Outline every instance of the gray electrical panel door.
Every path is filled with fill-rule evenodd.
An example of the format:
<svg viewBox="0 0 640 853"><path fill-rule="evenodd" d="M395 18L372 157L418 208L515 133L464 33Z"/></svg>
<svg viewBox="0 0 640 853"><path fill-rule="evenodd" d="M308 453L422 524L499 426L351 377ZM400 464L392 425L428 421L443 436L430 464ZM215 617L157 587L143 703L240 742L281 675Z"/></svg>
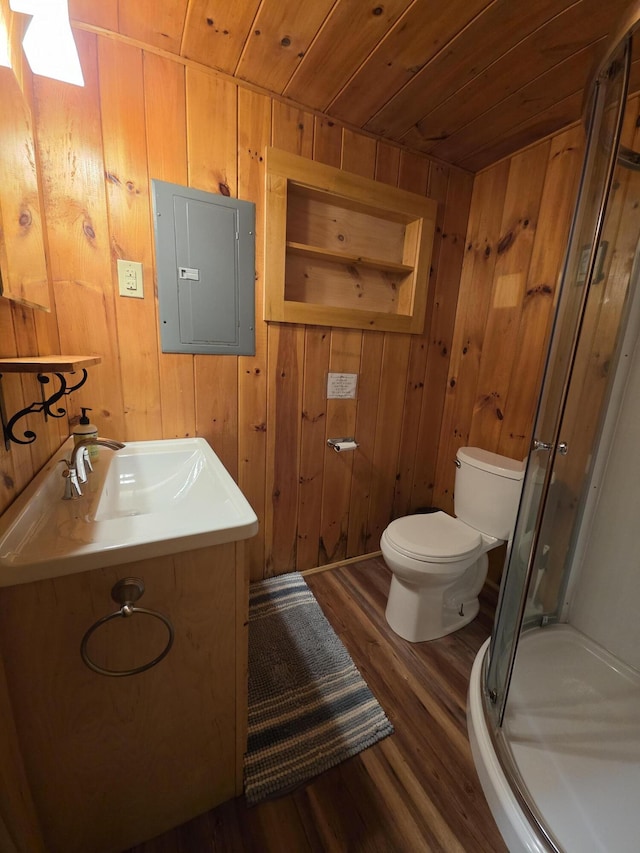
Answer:
<svg viewBox="0 0 640 853"><path fill-rule="evenodd" d="M162 352L174 352L247 355L255 355L255 207L252 203L156 180L152 180L159 307Z"/></svg>

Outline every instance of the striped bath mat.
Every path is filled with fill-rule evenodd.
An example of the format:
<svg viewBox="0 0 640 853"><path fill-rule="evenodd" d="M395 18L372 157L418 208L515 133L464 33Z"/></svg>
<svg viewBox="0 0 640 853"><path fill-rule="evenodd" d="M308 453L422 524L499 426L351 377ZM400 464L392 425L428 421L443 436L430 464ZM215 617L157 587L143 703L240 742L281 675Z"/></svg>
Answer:
<svg viewBox="0 0 640 853"><path fill-rule="evenodd" d="M249 611L249 701L248 746L244 767L246 799L250 805L268 797L283 794L368 747L393 732L393 728L327 620L300 573L291 573L251 584Z"/></svg>

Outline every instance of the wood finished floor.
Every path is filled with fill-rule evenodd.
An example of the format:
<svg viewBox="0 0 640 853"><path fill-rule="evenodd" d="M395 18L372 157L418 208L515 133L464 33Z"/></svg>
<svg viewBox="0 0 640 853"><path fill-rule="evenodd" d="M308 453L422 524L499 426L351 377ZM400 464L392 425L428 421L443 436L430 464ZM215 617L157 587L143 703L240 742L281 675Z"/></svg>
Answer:
<svg viewBox="0 0 640 853"><path fill-rule="evenodd" d="M362 851L368 853L415 853L420 850L453 853L499 853L507 851L487 806L474 768L466 730L466 697L468 680L475 654L491 630L495 600L489 593L481 599L481 612L472 623L449 637L423 644L408 644L391 631L383 618L391 575L381 559L373 559L307 577L308 584L395 728L394 734L290 794L249 808L239 797L163 835L131 849L128 853L286 853Z"/></svg>

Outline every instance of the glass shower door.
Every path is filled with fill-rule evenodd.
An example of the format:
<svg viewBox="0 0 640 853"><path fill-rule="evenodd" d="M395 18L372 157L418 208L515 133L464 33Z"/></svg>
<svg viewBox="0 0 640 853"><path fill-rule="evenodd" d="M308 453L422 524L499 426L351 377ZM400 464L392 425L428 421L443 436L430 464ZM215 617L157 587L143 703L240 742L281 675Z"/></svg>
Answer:
<svg viewBox="0 0 640 853"><path fill-rule="evenodd" d="M604 215L613 175L626 95L631 42L625 40L597 79L591 101L589 131L579 195L563 272L560 296L535 424L532 451L529 455L516 527L508 555L488 658L485 681L489 721L494 730L501 725L520 632L525 623L544 624L558 615L558 603L562 585L563 544L555 539L553 550L548 535L542 535L545 509L549 509L546 523L552 523L556 512L547 504L557 504L561 492L557 488L550 494L554 466L563 462L567 447L560 433L568 402L570 381L581 368L576 358L580 335L589 319L587 308L590 286L602 280L608 243L603 235ZM546 581L534 590L536 596L528 596L533 578ZM574 511L576 501L568 501ZM558 566L548 566L552 559Z"/></svg>

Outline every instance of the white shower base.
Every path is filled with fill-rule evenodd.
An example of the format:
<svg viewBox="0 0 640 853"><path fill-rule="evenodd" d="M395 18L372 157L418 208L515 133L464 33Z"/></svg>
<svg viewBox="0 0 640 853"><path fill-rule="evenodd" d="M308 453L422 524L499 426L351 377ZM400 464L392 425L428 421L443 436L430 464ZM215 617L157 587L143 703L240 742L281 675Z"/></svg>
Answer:
<svg viewBox="0 0 640 853"><path fill-rule="evenodd" d="M521 638L504 723L504 731L520 774L548 829L566 853L628 853L640 850L640 674L627 667L569 625L558 625L527 633ZM481 669L488 642L479 651L471 676L468 707L469 732L475 763L486 797L510 851L543 851L547 849L536 837L512 792L497 759L485 723L481 700Z"/></svg>

